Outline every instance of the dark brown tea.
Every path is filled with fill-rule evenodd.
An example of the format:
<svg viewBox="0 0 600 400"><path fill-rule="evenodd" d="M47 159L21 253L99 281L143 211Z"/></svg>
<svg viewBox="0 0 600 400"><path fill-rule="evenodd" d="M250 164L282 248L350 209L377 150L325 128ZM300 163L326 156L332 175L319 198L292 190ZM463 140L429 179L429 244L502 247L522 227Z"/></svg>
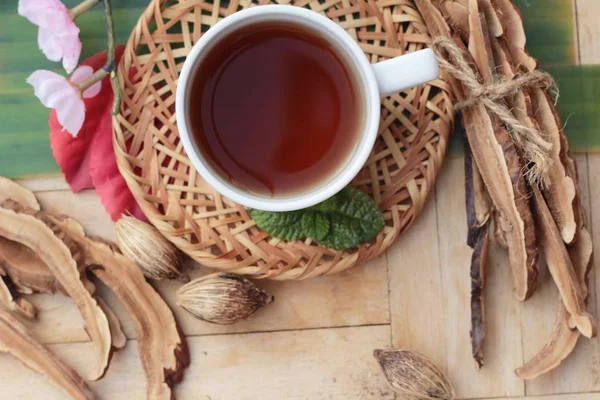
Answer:
<svg viewBox="0 0 600 400"><path fill-rule="evenodd" d="M326 40L301 28L277 23L260 23L240 29L224 38L211 49L200 64L191 84L189 111L192 134L200 152L220 174L242 188L261 195L286 195L316 187L334 175L348 159L356 146L362 123L362 112L354 78L345 64Z"/></svg>

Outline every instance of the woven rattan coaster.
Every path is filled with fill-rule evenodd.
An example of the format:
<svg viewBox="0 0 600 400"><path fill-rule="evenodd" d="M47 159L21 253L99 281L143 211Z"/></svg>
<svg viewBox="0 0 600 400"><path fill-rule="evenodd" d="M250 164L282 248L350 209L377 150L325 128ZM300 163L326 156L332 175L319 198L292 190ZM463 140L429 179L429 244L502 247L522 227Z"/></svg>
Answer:
<svg viewBox="0 0 600 400"><path fill-rule="evenodd" d="M178 76L186 56L200 36L220 19L244 8L271 2L182 0L178 1L152 0L129 38L119 71L123 100L120 113L114 120L114 143L119 168L135 197L149 219L163 234L183 251L203 265L226 271L274 279L302 279L339 272L381 254L406 230L421 211L431 191L445 156L448 140L453 124L453 107L448 85L441 80L383 99L379 138L368 162L352 184L372 196L383 211L387 224L375 240L350 251L333 251L306 240L302 242L282 242L259 230L243 207L221 196L205 183L192 166L183 149L177 132L174 105ZM290 2L296 6L306 7L326 15L348 31L359 43L372 63L427 47L431 41L420 15L410 0L316 0Z"/></svg>

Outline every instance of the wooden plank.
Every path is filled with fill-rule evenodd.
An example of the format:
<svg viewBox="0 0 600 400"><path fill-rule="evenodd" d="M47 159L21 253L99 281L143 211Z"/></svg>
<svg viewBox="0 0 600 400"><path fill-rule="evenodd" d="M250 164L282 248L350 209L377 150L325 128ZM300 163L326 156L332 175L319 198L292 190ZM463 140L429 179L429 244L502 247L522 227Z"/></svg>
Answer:
<svg viewBox="0 0 600 400"><path fill-rule="evenodd" d="M560 394L541 396L529 396L523 397L513 398L510 400L596 400L600 397L600 393L579 393L575 394ZM494 398L492 399L481 399L484 400L500 400L500 398Z"/></svg>
<svg viewBox="0 0 600 400"><path fill-rule="evenodd" d="M408 349L421 353L429 358L442 370L446 370L446 313L442 298L441 279L439 263L438 244L435 198L432 194L421 215L417 219L407 234L403 235L387 252L392 335L394 347Z"/></svg>
<svg viewBox="0 0 600 400"><path fill-rule="evenodd" d="M390 347L390 330L388 326L350 328L236 335L223 335L188 338L188 342L192 356L192 365L186 370L184 380L175 391L178 400L228 400L333 399L356 400L379 400L394 399L394 395L388 387L378 365L372 356L373 349ZM123 350L115 354L105 378L89 384L101 399L124 400L145 398L145 380L138 357L137 343L130 340ZM44 400L63 400L64 395L52 387L39 376L6 354L0 354L0 386L2 390L2 398L18 400L37 399L44 392ZM50 345L51 349L79 371L87 371L90 362L91 344L86 343Z"/></svg>
<svg viewBox="0 0 600 400"><path fill-rule="evenodd" d="M600 310L600 274L599 270L600 266L600 210L597 208L600 203L600 154L588 154L588 170L589 184L590 206L588 217L592 227L592 235L595 253L592 260L593 264L593 270L595 281L595 290L590 293L595 294L596 306L596 318L599 319L598 314L598 310ZM597 343L597 360L600 359L600 336L595 339ZM595 373L598 374L598 368L596 363Z"/></svg>
<svg viewBox="0 0 600 400"><path fill-rule="evenodd" d="M486 313L486 337L484 347L484 367L478 372L473 361L469 334L470 328L470 264L472 252L466 243L467 232L464 183L464 159L452 159L447 162L438 182L436 194L441 273L443 294L442 298L445 306L446 324L445 330L448 366L448 374L459 398L508 397L525 395L524 384L515 376L513 369L521 362L522 356L519 311L518 301L513 297L510 275L506 256L503 250L491 246L485 291Z"/></svg>
<svg viewBox="0 0 600 400"><path fill-rule="evenodd" d="M182 309L176 306L175 292L182 284L176 281L156 282L156 287L174 311L185 335L202 335L220 333L249 332L380 324L389 324L389 310L387 276L385 257L381 257L337 275L304 281L274 282L257 282L276 297L276 301L247 320L230 326L221 326L199 321ZM87 340L79 314L70 299L59 296L32 295L32 301L40 310L40 323L30 324L36 335L46 343L69 342ZM71 215L80 221L88 233L109 239L113 239L113 224L103 209L95 192L91 191L75 194L66 191L37 193L43 208ZM107 288L100 286L98 290L121 319L124 331L129 339L135 337L133 326L125 310ZM190 261L192 278L211 272Z"/></svg>
<svg viewBox="0 0 600 400"><path fill-rule="evenodd" d="M109 216L104 209L97 194L94 190L87 190L77 194L64 190L62 191L39 192L35 194L40 204L44 210L65 214L77 219L83 226L88 234L105 238L105 239L114 240L114 225Z"/></svg>
<svg viewBox="0 0 600 400"><path fill-rule="evenodd" d="M579 53L581 64L600 64L600 34L600 24L598 23L600 16L600 2L597 0L576 0L576 6L577 29L579 40Z"/></svg>
<svg viewBox="0 0 600 400"><path fill-rule="evenodd" d="M573 393L600 390L600 372L597 367L599 346L597 338L590 340L581 337L573 354L562 363L559 367L535 380L526 382L526 394L531 395L542 395L556 393ZM531 299L522 305L522 317L523 347L526 361L543 346L554 327L555 315L558 306L559 296L557 288L549 274L546 267L540 264L540 280L538 289ZM589 215L590 206L587 159L585 155L578 155L576 159L579 172L579 182L582 201ZM590 277L591 309L592 315L597 315L595 301L596 293L594 281L594 270Z"/></svg>
<svg viewBox="0 0 600 400"><path fill-rule="evenodd" d="M20 179L16 180L19 184L34 192L70 190L70 188L63 175L61 173L56 175L50 175L46 177L40 178L30 178Z"/></svg>

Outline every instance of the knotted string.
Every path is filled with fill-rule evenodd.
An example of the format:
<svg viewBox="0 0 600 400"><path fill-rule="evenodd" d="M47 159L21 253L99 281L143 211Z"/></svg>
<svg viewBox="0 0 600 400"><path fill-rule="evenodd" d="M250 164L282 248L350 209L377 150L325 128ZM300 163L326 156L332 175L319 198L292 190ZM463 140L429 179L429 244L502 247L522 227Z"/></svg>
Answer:
<svg viewBox="0 0 600 400"><path fill-rule="evenodd" d="M440 68L460 82L466 90L466 95L468 99L455 105L455 111L462 111L482 104L489 113L498 118L506 127L513 141L522 154L527 163L525 175L530 184L548 186L548 174L552 161L552 144L546 139L544 134L536 129L524 124L514 117L504 101L506 97L512 96L524 89L535 87L539 87L545 90L553 90L556 97L558 96L553 78L547 73L536 70L517 75L512 79L501 78L498 82L486 85L482 84L460 48L450 39L446 37L437 37L433 43L433 49L436 54Z"/></svg>

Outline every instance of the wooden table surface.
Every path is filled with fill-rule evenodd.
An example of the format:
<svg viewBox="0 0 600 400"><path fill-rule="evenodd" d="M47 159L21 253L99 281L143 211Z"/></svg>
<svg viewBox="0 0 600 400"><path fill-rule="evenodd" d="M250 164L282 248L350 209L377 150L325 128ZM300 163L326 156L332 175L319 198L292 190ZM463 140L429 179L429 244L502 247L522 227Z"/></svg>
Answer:
<svg viewBox="0 0 600 400"><path fill-rule="evenodd" d="M216 326L196 320L174 305L174 292L180 284L176 282L157 283L157 288L174 310L189 343L193 362L175 391L178 399L241 400L318 399L395 399L372 356L373 349L395 347L418 351L430 357L449 377L460 399L490 399L585 400L600 399L600 339L581 340L574 354L552 373L530 382L520 381L512 372L543 345L553 327L558 300L557 290L546 270L540 274L540 287L531 300L521 304L512 297L506 253L493 246L487 284L487 337L484 349L486 365L478 372L472 360L469 338L469 275L470 251L465 243L466 235L463 160L454 154L447 160L433 195L413 227L382 257L338 275L301 282L261 282L257 283L275 295L276 301L246 321L232 326ZM39 309L39 321L28 324L36 336L85 376L92 366L92 349L75 306L66 297L35 295L31 300ZM73 195L61 177L22 179L23 184L36 191L43 206L77 217L90 234L113 238L113 225L93 191ZM111 295L105 296L120 318L129 341L124 349L115 354L105 379L90 384L102 400L136 400L145 398L145 378L139 361L134 329L125 311ZM10 356L0 353L0 399L63 399L64 395ZM600 64L600 0L576 0L574 39L577 44L576 60L583 64ZM595 247L600 248L600 154L579 153L577 157L582 195L592 227ZM591 278L590 308L595 316L600 306L600 257L596 257ZM206 269L194 268L192 276L206 274Z"/></svg>

